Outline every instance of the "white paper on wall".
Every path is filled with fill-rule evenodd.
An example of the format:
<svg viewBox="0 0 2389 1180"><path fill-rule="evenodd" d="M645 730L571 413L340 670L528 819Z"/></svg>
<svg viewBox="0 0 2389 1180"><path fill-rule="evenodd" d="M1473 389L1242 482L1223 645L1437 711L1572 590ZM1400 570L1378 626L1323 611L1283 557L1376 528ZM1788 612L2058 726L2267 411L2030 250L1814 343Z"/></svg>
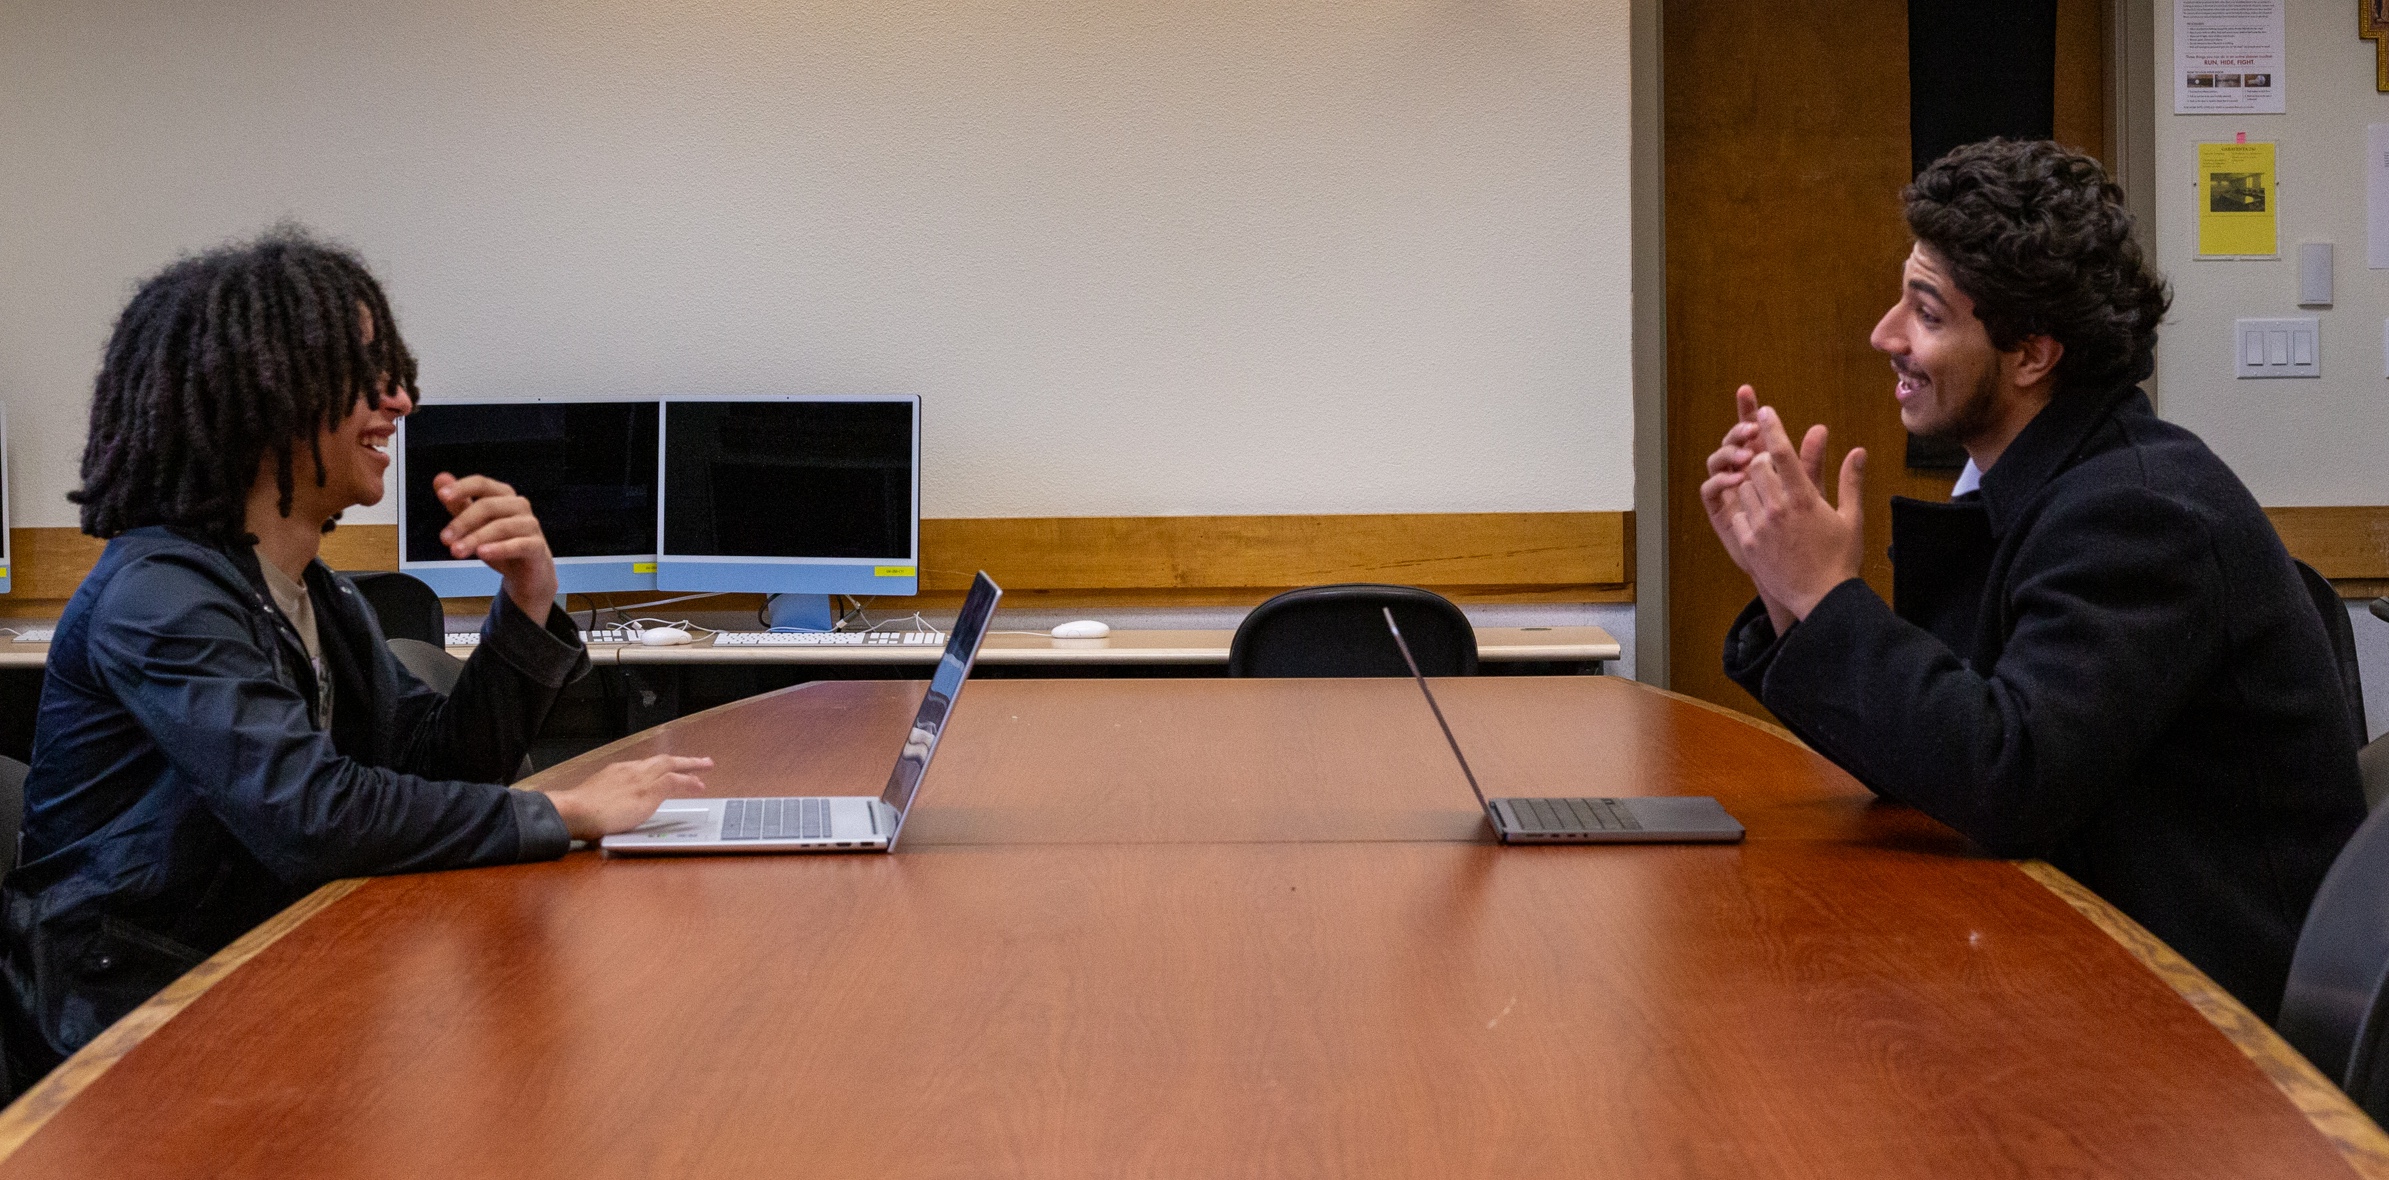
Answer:
<svg viewBox="0 0 2389 1180"><path fill-rule="evenodd" d="M2176 113L2285 113L2286 0L2175 0L2173 81Z"/></svg>

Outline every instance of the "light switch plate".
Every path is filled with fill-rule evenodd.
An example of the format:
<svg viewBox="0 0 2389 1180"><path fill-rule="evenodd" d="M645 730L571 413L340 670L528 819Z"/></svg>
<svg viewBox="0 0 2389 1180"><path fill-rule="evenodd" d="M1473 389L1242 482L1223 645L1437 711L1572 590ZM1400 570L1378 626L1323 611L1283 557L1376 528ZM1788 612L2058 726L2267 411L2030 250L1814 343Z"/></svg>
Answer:
<svg viewBox="0 0 2389 1180"><path fill-rule="evenodd" d="M2296 317L2292 318L2244 319L2235 320L2234 353L2234 376L2239 379L2288 378L2315 378L2320 376L2319 317ZM2385 366L2389 366L2389 336L2385 336Z"/></svg>

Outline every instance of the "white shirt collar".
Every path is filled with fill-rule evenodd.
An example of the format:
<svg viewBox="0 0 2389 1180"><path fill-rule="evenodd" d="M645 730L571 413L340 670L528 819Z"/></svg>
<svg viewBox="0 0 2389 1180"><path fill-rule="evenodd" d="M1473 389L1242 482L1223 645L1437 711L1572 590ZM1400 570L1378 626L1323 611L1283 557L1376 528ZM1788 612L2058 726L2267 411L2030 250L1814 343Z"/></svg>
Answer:
<svg viewBox="0 0 2389 1180"><path fill-rule="evenodd" d="M1952 499L1979 490L1983 474L1970 457L1961 471L1951 492Z"/></svg>

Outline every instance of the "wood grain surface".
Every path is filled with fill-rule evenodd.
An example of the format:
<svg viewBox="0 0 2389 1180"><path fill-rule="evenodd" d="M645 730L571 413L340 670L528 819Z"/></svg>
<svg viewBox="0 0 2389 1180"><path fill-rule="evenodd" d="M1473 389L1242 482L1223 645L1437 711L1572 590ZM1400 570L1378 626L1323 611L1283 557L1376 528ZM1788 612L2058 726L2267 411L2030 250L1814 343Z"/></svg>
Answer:
<svg viewBox="0 0 2389 1180"><path fill-rule="evenodd" d="M1345 581L1389 582L1434 587L1614 588L1632 582L1632 514L1615 512L1554 513L1116 517L922 520L921 530L923 589L966 589L974 571L984 569L1010 591L1281 589Z"/></svg>
<svg viewBox="0 0 2389 1180"><path fill-rule="evenodd" d="M970 685L899 855L565 861L370 881L248 959L48 1119L5 1165L20 1176L1371 1175L1777 1176L2350 1176L2334 1146L2211 1024L2062 898L1913 813L1877 804L1824 762L1732 718L1612 679L1444 681L1453 723L1493 788L1717 793L1753 831L1740 847L1508 848L1490 844L1416 694L1399 681L992 681ZM811 686L682 719L609 754L700 747L722 759L716 790L875 790L917 686L846 682ZM604 760L593 756L533 780L554 787Z"/></svg>
<svg viewBox="0 0 2389 1180"><path fill-rule="evenodd" d="M1417 686L1405 680L1265 680L973 682L967 688L920 805L906 826L905 845L1489 840L1491 836ZM1762 736L1728 713L1693 708L1621 678L1474 677L1436 681L1438 698L1487 795L1707 794L1727 798L1753 838L1861 839L1963 856L1964 842L1909 809L1886 807L1818 754ZM611 760L672 753L713 757L708 786L714 794L877 794L924 683L864 681L799 686L669 722L524 780L545 790L571 785ZM1564 722L1554 724L1553 701L1572 702Z"/></svg>
<svg viewBox="0 0 2389 1180"><path fill-rule="evenodd" d="M2371 597L2387 591L2378 588L2389 579L2389 507L2374 506L2267 507L2266 512L2289 551L2338 585L2346 597Z"/></svg>
<svg viewBox="0 0 2389 1180"><path fill-rule="evenodd" d="M2226 1036L2336 1145L2351 1167L2370 1180L2389 1180L2389 1136L2345 1094L2262 1020L2172 948L2083 885L2043 861L2020 862L2020 868L2089 919L2171 987Z"/></svg>

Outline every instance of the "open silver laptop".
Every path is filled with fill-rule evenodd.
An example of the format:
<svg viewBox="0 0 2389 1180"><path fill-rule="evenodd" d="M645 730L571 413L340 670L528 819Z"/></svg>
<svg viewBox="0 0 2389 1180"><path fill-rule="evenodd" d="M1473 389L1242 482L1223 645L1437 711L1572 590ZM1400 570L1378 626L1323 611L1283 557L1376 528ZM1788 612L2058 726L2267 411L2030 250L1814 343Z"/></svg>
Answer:
<svg viewBox="0 0 2389 1180"><path fill-rule="evenodd" d="M666 800L650 820L629 832L604 837L602 848L612 854L667 854L848 851L892 851L961 690L969 674L1002 591L983 571L973 583L881 796Z"/></svg>
<svg viewBox="0 0 2389 1180"><path fill-rule="evenodd" d="M1484 809L1499 839L1505 843L1545 843L1738 842L1744 837L1744 828L1711 797L1586 797L1486 799L1389 609L1384 616L1404 659L1426 699L1480 806Z"/></svg>

